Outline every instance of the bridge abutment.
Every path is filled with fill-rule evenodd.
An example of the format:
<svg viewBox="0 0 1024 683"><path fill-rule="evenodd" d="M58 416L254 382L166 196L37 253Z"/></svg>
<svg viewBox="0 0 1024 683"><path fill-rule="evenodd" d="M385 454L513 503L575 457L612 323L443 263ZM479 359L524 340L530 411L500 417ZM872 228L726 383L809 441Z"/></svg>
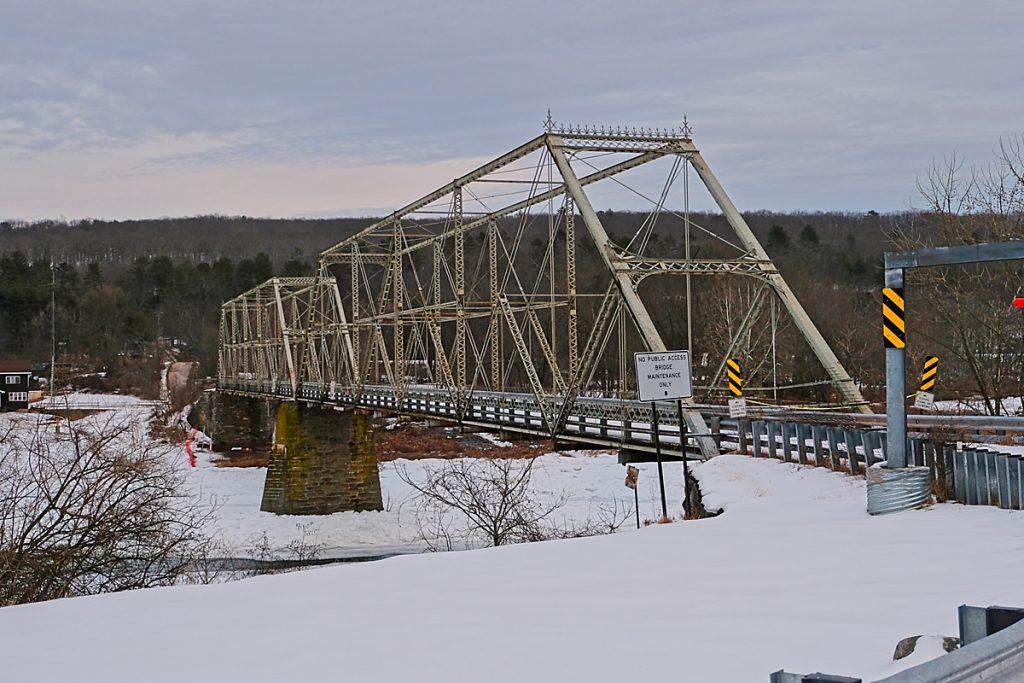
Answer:
<svg viewBox="0 0 1024 683"><path fill-rule="evenodd" d="M219 452L229 452L235 449L265 451L271 446L273 438L275 410L278 400L255 398L228 393L211 391L203 394L195 405L188 418L190 424L208 434L212 440L212 450Z"/></svg>
<svg viewBox="0 0 1024 683"><path fill-rule="evenodd" d="M274 443L265 484L261 510L279 514L302 515L328 514L340 511L383 510L377 457L374 446L372 417L363 411L337 411L291 402L281 402L276 411Z"/></svg>

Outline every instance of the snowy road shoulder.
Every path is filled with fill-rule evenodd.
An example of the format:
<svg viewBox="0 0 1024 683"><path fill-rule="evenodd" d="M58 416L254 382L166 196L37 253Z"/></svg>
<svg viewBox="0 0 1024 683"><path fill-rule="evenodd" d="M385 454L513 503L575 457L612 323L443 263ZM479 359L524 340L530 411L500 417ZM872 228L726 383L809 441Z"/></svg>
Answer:
<svg viewBox="0 0 1024 683"><path fill-rule="evenodd" d="M822 670L872 679L914 662L890 663L895 644L905 636L955 634L959 603L1024 605L1019 569L1024 561L1024 516L1018 512L950 505L874 518L864 512L863 482L834 473L738 456L724 456L696 468L711 500L727 509L719 518L649 527L637 532L458 553L417 555L217 585L162 589L0 609L0 639L5 656L5 675L14 680L136 681L142 673L149 681L289 680L345 677L385 681L620 681L642 676L684 681L756 681L781 668L793 671ZM62 657L49 656L58 642Z"/></svg>

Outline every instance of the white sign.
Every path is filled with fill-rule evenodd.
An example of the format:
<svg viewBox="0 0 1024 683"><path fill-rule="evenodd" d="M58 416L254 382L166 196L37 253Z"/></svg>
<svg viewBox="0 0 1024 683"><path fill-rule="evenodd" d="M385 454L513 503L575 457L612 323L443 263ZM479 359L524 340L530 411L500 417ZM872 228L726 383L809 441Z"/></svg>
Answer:
<svg viewBox="0 0 1024 683"><path fill-rule="evenodd" d="M734 419L747 417L747 407L745 399L741 398L733 398L728 401L729 413L730 418Z"/></svg>
<svg viewBox="0 0 1024 683"><path fill-rule="evenodd" d="M685 351L667 351L665 352L636 352L634 356L639 397L640 401L670 400L693 397L689 352Z"/></svg>
<svg viewBox="0 0 1024 683"><path fill-rule="evenodd" d="M934 410L934 394L930 392L919 392L915 398L914 407L925 410Z"/></svg>

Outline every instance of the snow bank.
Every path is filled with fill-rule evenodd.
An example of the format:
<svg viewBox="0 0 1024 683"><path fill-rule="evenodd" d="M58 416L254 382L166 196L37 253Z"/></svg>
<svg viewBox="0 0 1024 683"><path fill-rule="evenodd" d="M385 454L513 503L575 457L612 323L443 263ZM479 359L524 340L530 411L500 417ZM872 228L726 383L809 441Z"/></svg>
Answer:
<svg viewBox="0 0 1024 683"><path fill-rule="evenodd" d="M169 588L0 609L0 636L5 680L132 682L330 680L415 681L624 681L639 677L679 681L762 682L772 670L827 671L872 679L917 661L889 662L897 641L913 634L956 634L956 606L962 603L1024 605L1022 512L951 505L875 518L865 515L863 482L840 474L740 456L724 456L695 468L713 502L726 508L724 515L700 521L651 526L638 532L476 551L405 556L374 563L339 566L219 585ZM582 471L602 467L600 460L570 459Z"/></svg>
<svg viewBox="0 0 1024 683"><path fill-rule="evenodd" d="M269 545L283 554L285 546L299 535L304 527L309 541L326 546L325 556L350 555L361 548L367 552L388 551L420 552L425 548L416 519L416 492L400 478L399 472L404 471L415 481L425 480L427 468L440 467L444 461L433 459L403 460L381 463L380 474L385 510L381 512L342 512L329 515L296 517L277 515L259 511L266 468L219 468L212 465L208 453L198 452L198 468L187 473L186 482L206 505L213 507L212 533L220 540L228 554L244 557L266 536ZM573 526L616 510L621 514L634 507L632 492L623 486L625 471L614 455L576 452L568 454L547 454L536 459L531 479L532 487L539 500L546 501L567 497L567 504L556 513L552 522L560 526ZM654 464L642 466L640 507L641 519L657 519L661 509ZM682 500L681 467L666 467L667 486L674 492L669 498L672 512L680 513ZM636 528L631 514L622 528Z"/></svg>

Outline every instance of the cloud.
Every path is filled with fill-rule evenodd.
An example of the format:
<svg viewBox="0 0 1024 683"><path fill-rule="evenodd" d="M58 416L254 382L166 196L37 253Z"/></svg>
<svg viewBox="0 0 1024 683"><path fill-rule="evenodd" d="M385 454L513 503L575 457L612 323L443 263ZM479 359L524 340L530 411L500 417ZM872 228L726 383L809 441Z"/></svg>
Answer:
<svg viewBox="0 0 1024 683"><path fill-rule="evenodd" d="M8 0L0 33L0 175L17 178L18 193L0 186L0 210L10 215L129 215L183 214L218 204L240 213L301 214L403 204L427 189L416 184L440 167L456 176L458 160L491 158L537 134L548 106L561 121L676 126L687 113L707 158L741 208L898 209L906 206L916 176L932 158L955 151L983 163L1000 137L1019 132L1023 89L1013 56L1020 53L1011 27L1024 19L1024 8L1012 0L992 0L981 8L969 3L779 0L708 2L642 1L618 5L532 0L501 4L445 0L436 3L237 0L140 3L124 0ZM349 193L334 186L339 168L407 169L395 176L370 174L388 186ZM256 182L270 196L212 195L199 179L229 187ZM271 182L280 173L303 178L309 188ZM52 193L53 177L62 177L61 193Z"/></svg>

